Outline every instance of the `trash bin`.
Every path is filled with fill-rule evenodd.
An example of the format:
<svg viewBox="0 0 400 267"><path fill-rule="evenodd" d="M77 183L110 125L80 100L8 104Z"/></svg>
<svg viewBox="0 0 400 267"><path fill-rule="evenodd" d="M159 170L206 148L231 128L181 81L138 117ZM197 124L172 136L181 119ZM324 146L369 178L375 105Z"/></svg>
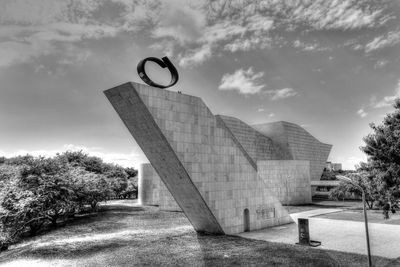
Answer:
<svg viewBox="0 0 400 267"><path fill-rule="evenodd" d="M321 242L317 241L310 240L309 225L309 220L305 218L298 218L298 226L299 242L296 244L303 245L311 246L315 247L321 245Z"/></svg>

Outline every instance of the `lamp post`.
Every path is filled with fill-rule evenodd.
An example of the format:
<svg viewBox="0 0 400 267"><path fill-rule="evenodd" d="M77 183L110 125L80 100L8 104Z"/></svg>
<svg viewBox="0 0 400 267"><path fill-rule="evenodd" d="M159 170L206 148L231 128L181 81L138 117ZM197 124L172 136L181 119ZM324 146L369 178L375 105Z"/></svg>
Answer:
<svg viewBox="0 0 400 267"><path fill-rule="evenodd" d="M350 183L360 189L362 193L363 210L364 216L365 227L366 235L367 248L368 258L368 266L371 267L372 267L372 262L371 257L370 246L369 237L368 222L366 209L365 198L365 192L361 186L357 185L354 181L349 178L345 176L337 175L339 176L336 176L339 180L344 181Z"/></svg>

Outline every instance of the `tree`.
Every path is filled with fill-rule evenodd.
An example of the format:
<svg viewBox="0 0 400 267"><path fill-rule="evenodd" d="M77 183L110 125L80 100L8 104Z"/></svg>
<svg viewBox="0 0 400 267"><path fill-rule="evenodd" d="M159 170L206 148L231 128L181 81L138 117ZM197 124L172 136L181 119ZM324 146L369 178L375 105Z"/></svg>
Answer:
<svg viewBox="0 0 400 267"><path fill-rule="evenodd" d="M111 188L114 194L114 197L119 198L121 197L122 192L123 192L127 189L128 185L128 176L124 169L124 168L121 167L117 165L112 164L108 164L107 169L106 167L107 171L103 174L107 177L107 179L110 183Z"/></svg>
<svg viewBox="0 0 400 267"><path fill-rule="evenodd" d="M374 132L364 137L365 146L361 147L361 150L367 154L368 158L368 163L366 168L373 170L378 174L383 186L384 196L396 202L399 200L400 196L400 99L396 99L394 106L395 110L392 114L387 114L381 125L369 124L373 131Z"/></svg>
<svg viewBox="0 0 400 267"><path fill-rule="evenodd" d="M135 169L131 167L128 167L124 169L128 176L128 180L129 179L137 177L138 171Z"/></svg>
<svg viewBox="0 0 400 267"><path fill-rule="evenodd" d="M97 157L91 156L85 153L81 150L79 151L67 151L61 154L57 154L57 157L61 160L69 164L74 167L82 167L87 171L96 173L101 174L104 172L105 164L104 164L102 159Z"/></svg>
<svg viewBox="0 0 400 267"><path fill-rule="evenodd" d="M67 214L74 206L72 182L68 175L70 168L56 158L48 158L40 157L36 158L30 157L26 157L20 162L23 162L18 174L15 174L13 178L14 182L13 186L9 186L6 190L2 190L5 195L2 200L1 204L6 213L4 224L14 224L17 226L15 230L16 233L23 231L25 227L29 228L32 236L48 221L55 227L59 218Z"/></svg>
<svg viewBox="0 0 400 267"><path fill-rule="evenodd" d="M360 170L358 173L351 173L346 176L351 179L353 183L342 181L339 186L334 189L330 192L330 198L338 200L339 199L350 198L352 194L354 194L360 197L362 196L362 190L361 192L360 187L364 190L365 194L365 198L368 208L372 209L375 203L380 203L382 196L383 186L380 177L375 173L368 172Z"/></svg>
<svg viewBox="0 0 400 267"><path fill-rule="evenodd" d="M109 183L104 175L92 173L87 171L82 168L75 168L71 173L73 181L73 189L75 193L75 200L78 204L81 209L86 205L90 205L93 211L95 211L99 202L107 200L112 193Z"/></svg>
<svg viewBox="0 0 400 267"><path fill-rule="evenodd" d="M84 210L87 206L91 207L92 211L96 211L99 202L104 201L112 197L125 197L134 195L137 190L136 170L132 168L125 169L117 165L105 163L100 158L89 156L81 151L75 152L67 151L52 158L40 157L35 157L28 155L6 159L5 163L0 165L0 251L5 249L27 232L34 235L45 226L57 226L58 222L65 222L68 217Z"/></svg>

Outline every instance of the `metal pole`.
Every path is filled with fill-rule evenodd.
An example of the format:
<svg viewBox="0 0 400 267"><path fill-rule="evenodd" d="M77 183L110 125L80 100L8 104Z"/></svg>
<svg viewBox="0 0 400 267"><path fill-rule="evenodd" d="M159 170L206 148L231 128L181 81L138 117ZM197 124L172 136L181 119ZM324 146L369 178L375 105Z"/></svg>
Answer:
<svg viewBox="0 0 400 267"><path fill-rule="evenodd" d="M366 239L367 243L368 261L368 266L371 267L372 267L371 253L370 250L369 233L368 226L368 222L366 210L365 203L366 205L365 198L365 194L363 189L362 191L362 195L363 207L364 219L365 223Z"/></svg>

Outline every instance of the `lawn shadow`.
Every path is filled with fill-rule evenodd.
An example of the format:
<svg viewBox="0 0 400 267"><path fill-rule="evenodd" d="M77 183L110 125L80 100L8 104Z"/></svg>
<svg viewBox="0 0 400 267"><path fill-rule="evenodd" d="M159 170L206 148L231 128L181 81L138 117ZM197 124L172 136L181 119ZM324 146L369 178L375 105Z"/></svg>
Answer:
<svg viewBox="0 0 400 267"><path fill-rule="evenodd" d="M199 243L203 262L205 266L261 266L265 265L272 266L330 266L334 267L339 266L367 266L368 260L366 256L357 254L312 248L307 246L293 245L248 239L235 236L225 236L197 234L197 242ZM373 262L374 266L398 266L400 259L392 260L381 257L373 257Z"/></svg>

